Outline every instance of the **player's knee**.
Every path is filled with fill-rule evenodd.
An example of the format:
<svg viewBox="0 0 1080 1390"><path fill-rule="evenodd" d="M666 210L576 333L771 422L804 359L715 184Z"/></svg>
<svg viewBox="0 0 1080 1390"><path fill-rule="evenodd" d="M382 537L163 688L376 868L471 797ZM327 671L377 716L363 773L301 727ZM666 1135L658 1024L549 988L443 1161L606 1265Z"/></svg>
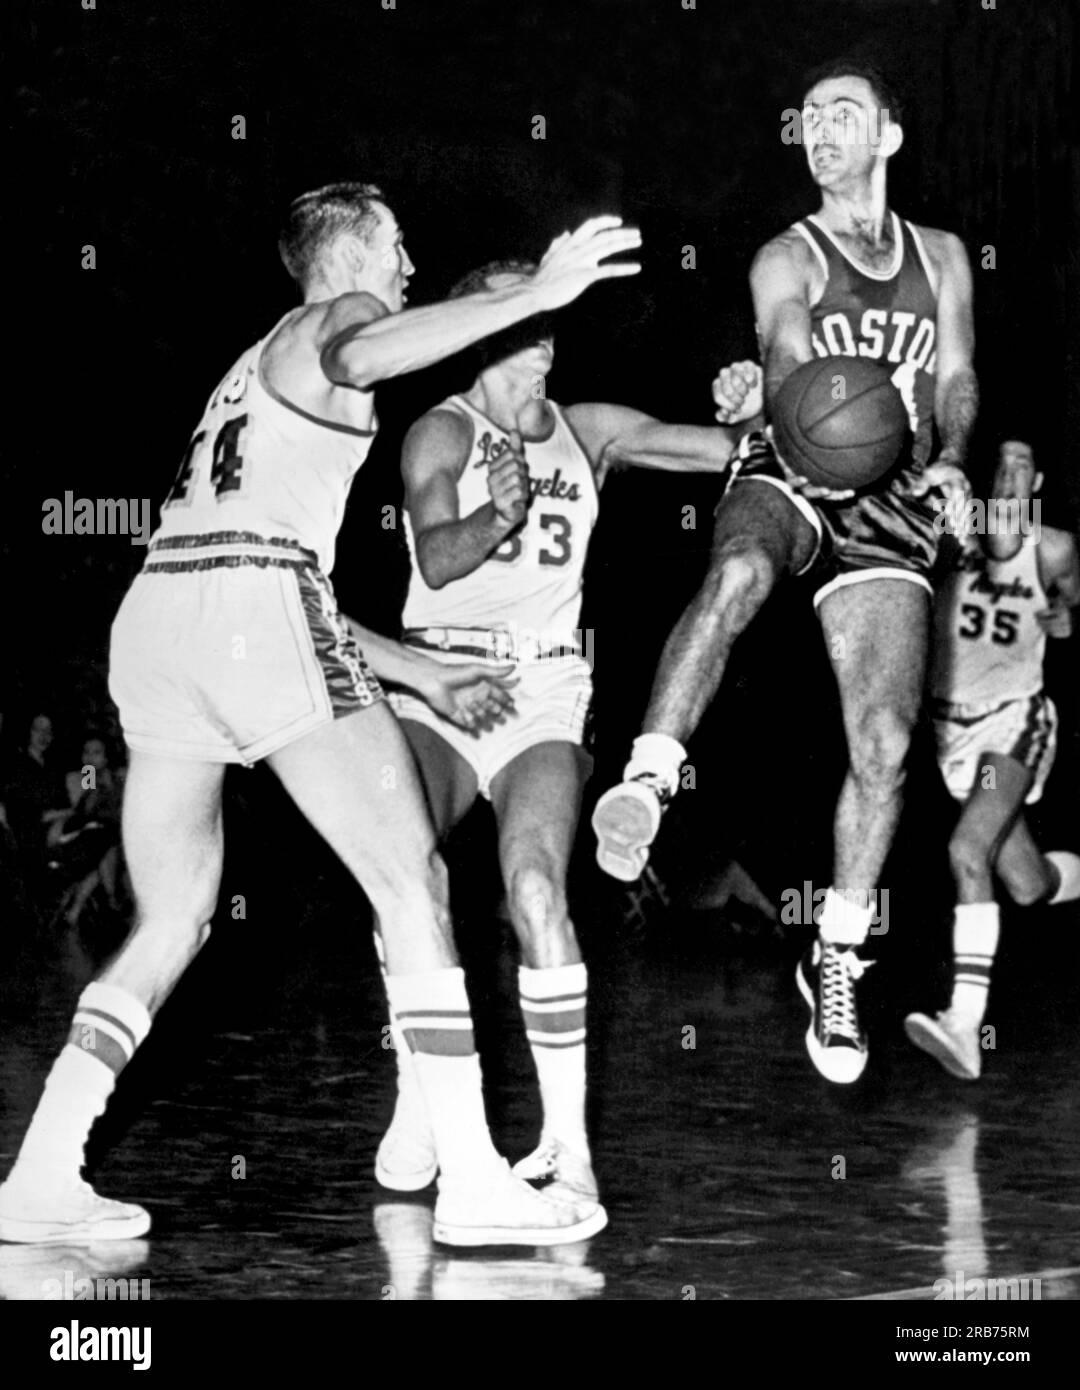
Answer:
<svg viewBox="0 0 1080 1390"><path fill-rule="evenodd" d="M706 583L716 598L761 602L770 592L776 577L775 566L766 552L757 544L741 541L720 547L711 564Z"/></svg>
<svg viewBox="0 0 1080 1390"><path fill-rule="evenodd" d="M540 859L512 871L508 885L508 902L515 924L533 934L542 934L562 923L566 915L566 903L565 894L550 864Z"/></svg>
<svg viewBox="0 0 1080 1390"><path fill-rule="evenodd" d="M381 862L373 868L363 885L379 917L394 918L414 912L422 914L432 908L439 919L449 916L449 882L445 862L435 846L431 845L411 854L404 853Z"/></svg>
<svg viewBox="0 0 1080 1390"><path fill-rule="evenodd" d="M714 556L701 593L704 609L712 618L737 634L745 628L767 598L775 583L776 569L770 557L756 544L739 541L722 547Z"/></svg>
<svg viewBox="0 0 1080 1390"><path fill-rule="evenodd" d="M949 842L948 850L950 865L954 878L961 881L980 878L991 870L992 845L983 843L969 833L954 833Z"/></svg>
<svg viewBox="0 0 1080 1390"><path fill-rule="evenodd" d="M850 741L850 760L853 773L863 782L883 787L894 787L903 780L906 760L911 740L912 722L899 710L878 708L866 713L859 722L854 736Z"/></svg>
<svg viewBox="0 0 1080 1390"><path fill-rule="evenodd" d="M1007 871L1002 873L1002 880L1011 900L1018 906L1029 907L1046 898L1051 886L1049 879L1027 874L1019 875Z"/></svg>

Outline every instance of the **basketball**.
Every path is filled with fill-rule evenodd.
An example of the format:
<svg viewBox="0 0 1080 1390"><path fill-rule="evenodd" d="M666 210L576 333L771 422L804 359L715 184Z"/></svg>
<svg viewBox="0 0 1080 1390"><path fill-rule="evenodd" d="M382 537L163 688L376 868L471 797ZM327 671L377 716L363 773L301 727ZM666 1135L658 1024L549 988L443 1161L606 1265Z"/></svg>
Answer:
<svg viewBox="0 0 1080 1390"><path fill-rule="evenodd" d="M772 421L775 446L785 462L797 474L818 485L841 489L861 489L879 480L896 462L910 427L902 397L884 367L870 359L853 356L832 356L813 360L798 367L785 379L773 402Z"/></svg>

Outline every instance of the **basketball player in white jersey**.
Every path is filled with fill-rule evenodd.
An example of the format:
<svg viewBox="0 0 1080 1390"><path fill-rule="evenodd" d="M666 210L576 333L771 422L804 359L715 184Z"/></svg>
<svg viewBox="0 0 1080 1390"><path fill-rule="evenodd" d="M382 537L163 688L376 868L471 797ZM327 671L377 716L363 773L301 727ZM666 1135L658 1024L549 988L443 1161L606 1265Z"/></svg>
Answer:
<svg viewBox="0 0 1080 1390"><path fill-rule="evenodd" d="M987 513L1003 522L999 529L965 545L936 597L931 685L940 769L949 791L964 806L948 847L958 897L953 926L954 978L950 1007L935 1017L913 1012L904 1023L909 1038L960 1079L977 1080L981 1072L980 1034L999 935L999 908L994 891L995 874L1016 904L1059 903L1080 897L1080 856L1065 852L1042 853L1032 837L1022 808L1039 800L1054 760L1057 719L1053 704L1042 690L1046 635L1067 639L1072 629L1071 611L1080 601L1080 566L1075 539L1066 532L1037 524L1022 536L1018 522L1043 483L1029 443L1007 439L1001 446Z"/></svg>
<svg viewBox="0 0 1080 1390"><path fill-rule="evenodd" d="M292 798L362 884L381 920L392 1010L413 1054L444 1176L436 1206L436 1238L452 1243L554 1243L581 1238L604 1224L598 1203L547 1200L513 1175L492 1147L485 1120L469 1009L453 945L444 871L405 737L383 698L377 675L433 694L444 712L483 722L503 714L497 680L467 676L463 695L412 653L358 629L362 650L339 614L327 577L351 479L367 455L377 427L372 389L377 382L430 364L529 315L566 304L598 280L635 273L638 266L605 262L641 242L614 217L596 218L554 242L535 273L504 288L402 313L412 267L396 219L376 187L352 183L324 187L293 202L279 247L304 300L241 357L211 397L162 512L161 524L113 626L110 679L131 756L122 816L124 847L136 901L135 927L125 946L79 1000L69 1041L53 1068L17 1160L0 1193L0 1238L27 1242L134 1237L149 1229L150 1215L139 1206L99 1198L80 1178L86 1136L154 1016L206 939L219 890L222 860L221 799L225 766L266 759Z"/></svg>
<svg viewBox="0 0 1080 1390"><path fill-rule="evenodd" d="M643 725L620 784L603 795L594 814L600 865L619 878L638 876L677 785L686 744L718 688L732 646L783 575L813 574L815 606L837 680L850 762L835 814L833 883L823 900L816 939L800 964L796 981L812 1013L805 1041L813 1064L831 1081L850 1084L863 1073L869 1052L858 1017L855 986L866 966L857 953L869 934L875 890L899 819L906 757L922 694L936 534L931 490L962 501L968 490L962 466L977 407L970 266L962 242L950 233L905 222L887 207L887 165L903 140L898 101L875 70L844 60L829 65L808 85L801 119L805 154L821 198L819 210L762 246L749 276L763 359L766 414L786 377L816 357L862 356L888 363L908 410L913 444L903 463L878 486L856 497L804 487L766 445L738 473L718 509L709 574L666 644ZM746 373L727 372L714 387L720 420L756 386Z"/></svg>
<svg viewBox="0 0 1080 1390"><path fill-rule="evenodd" d="M415 423L404 442L403 465L412 574L403 617L405 642L450 664L507 657L516 665L515 713L492 729L472 738L409 694L391 697L417 758L437 832L446 834L482 795L495 810L500 866L512 923L521 946L520 1003L539 1082L543 1116L540 1144L515 1170L556 1195L595 1201L597 1194L585 1124L587 975L566 904L566 873L591 760L580 745L592 687L579 627L582 573L603 482L612 468L635 465L689 473L725 469L741 429L664 424L625 406L601 404L558 405L544 396L543 384L554 360L553 325L545 316L526 321L480 344L482 369L469 390L446 400ZM399 1048L399 1101L375 1165L380 1183L402 1191L424 1186L436 1173L437 1151L416 1092L410 1055ZM451 295L509 289L535 271L527 262L495 262L467 275Z"/></svg>

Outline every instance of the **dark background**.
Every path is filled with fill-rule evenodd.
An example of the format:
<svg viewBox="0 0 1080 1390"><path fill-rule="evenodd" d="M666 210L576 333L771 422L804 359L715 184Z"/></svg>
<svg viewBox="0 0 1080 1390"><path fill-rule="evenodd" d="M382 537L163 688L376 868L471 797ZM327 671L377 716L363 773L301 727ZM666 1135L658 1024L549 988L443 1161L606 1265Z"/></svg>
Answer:
<svg viewBox="0 0 1080 1390"><path fill-rule="evenodd" d="M756 351L745 275L755 247L816 204L801 149L781 143L782 111L800 105L806 67L842 52L868 55L886 69L906 98L906 142L892 169L891 199L903 215L959 232L972 254L986 437L1037 430L1049 479L1042 520L1075 529L1080 486L1071 445L1080 419L1076 98L1071 90L1076 16L1065 0L1002 0L989 12L976 0L702 0L689 12L676 0L438 4L428 0L314 0L301 6L190 0L178 5L101 0L97 8L16 0L14 135L7 159L9 397L5 414L5 739L43 707L57 722L59 763L73 766L85 725L110 719L104 686L108 623L144 553L123 538L43 536L42 501L55 496L163 498L206 398L228 365L294 302L274 247L278 218L291 196L333 178L373 178L387 189L417 266L412 302L439 297L462 272L495 255L540 253L550 237L595 211L616 211L644 229L644 272L633 281L598 287L564 316L550 395L626 402L670 419L710 420L709 383L718 365ZM738 851L770 892L809 876L828 882L829 815L844 765L835 698L805 591L793 586L776 597L738 650L729 681L691 748L698 788L680 801L688 836L669 836L666 872L689 885L715 856ZM595 629L597 790L620 768L643 708L664 636L702 574L717 483L628 474L611 481L587 569L585 624ZM383 506L400 504L396 449L407 424L461 379L458 363L379 389L382 433L354 488L333 577L344 609L373 627L394 631L408 571L400 535L381 528ZM939 871L948 810L921 730L899 854L932 878ZM1043 818L1060 834L1071 820L1077 772L1075 697L1062 681L1069 653L1055 650L1050 678L1063 712L1063 749ZM984 440L971 460L978 487L991 455ZM97 269L79 268L84 244L96 246ZM680 525L687 503L698 507L698 530ZM546 117L546 140L531 139L533 116ZM696 247L697 269L680 268L685 245ZM234 116L246 118L246 139L231 138ZM984 247L995 248L996 269L981 269Z"/></svg>

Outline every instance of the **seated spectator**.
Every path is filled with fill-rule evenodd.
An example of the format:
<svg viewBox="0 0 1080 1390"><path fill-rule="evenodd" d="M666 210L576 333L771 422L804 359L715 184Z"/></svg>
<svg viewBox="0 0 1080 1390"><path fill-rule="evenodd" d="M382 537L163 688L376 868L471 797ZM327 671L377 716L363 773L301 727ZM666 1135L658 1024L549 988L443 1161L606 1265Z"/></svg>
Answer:
<svg viewBox="0 0 1080 1390"><path fill-rule="evenodd" d="M69 885L63 904L65 918L69 925L76 925L85 906L100 885L112 910L118 910L117 886L120 858L119 851L121 792L121 775L111 767L105 740L92 733L87 737L82 750L82 767L67 774L65 781L70 807L52 822L48 834L48 844L51 854L50 867L59 872Z"/></svg>
<svg viewBox="0 0 1080 1390"><path fill-rule="evenodd" d="M33 884L39 880L44 864L46 828L65 813L66 797L61 779L54 773L49 753L54 738L52 721L47 714L39 713L31 721L25 745L18 748L6 766L2 799L6 819L21 858L26 879Z"/></svg>

